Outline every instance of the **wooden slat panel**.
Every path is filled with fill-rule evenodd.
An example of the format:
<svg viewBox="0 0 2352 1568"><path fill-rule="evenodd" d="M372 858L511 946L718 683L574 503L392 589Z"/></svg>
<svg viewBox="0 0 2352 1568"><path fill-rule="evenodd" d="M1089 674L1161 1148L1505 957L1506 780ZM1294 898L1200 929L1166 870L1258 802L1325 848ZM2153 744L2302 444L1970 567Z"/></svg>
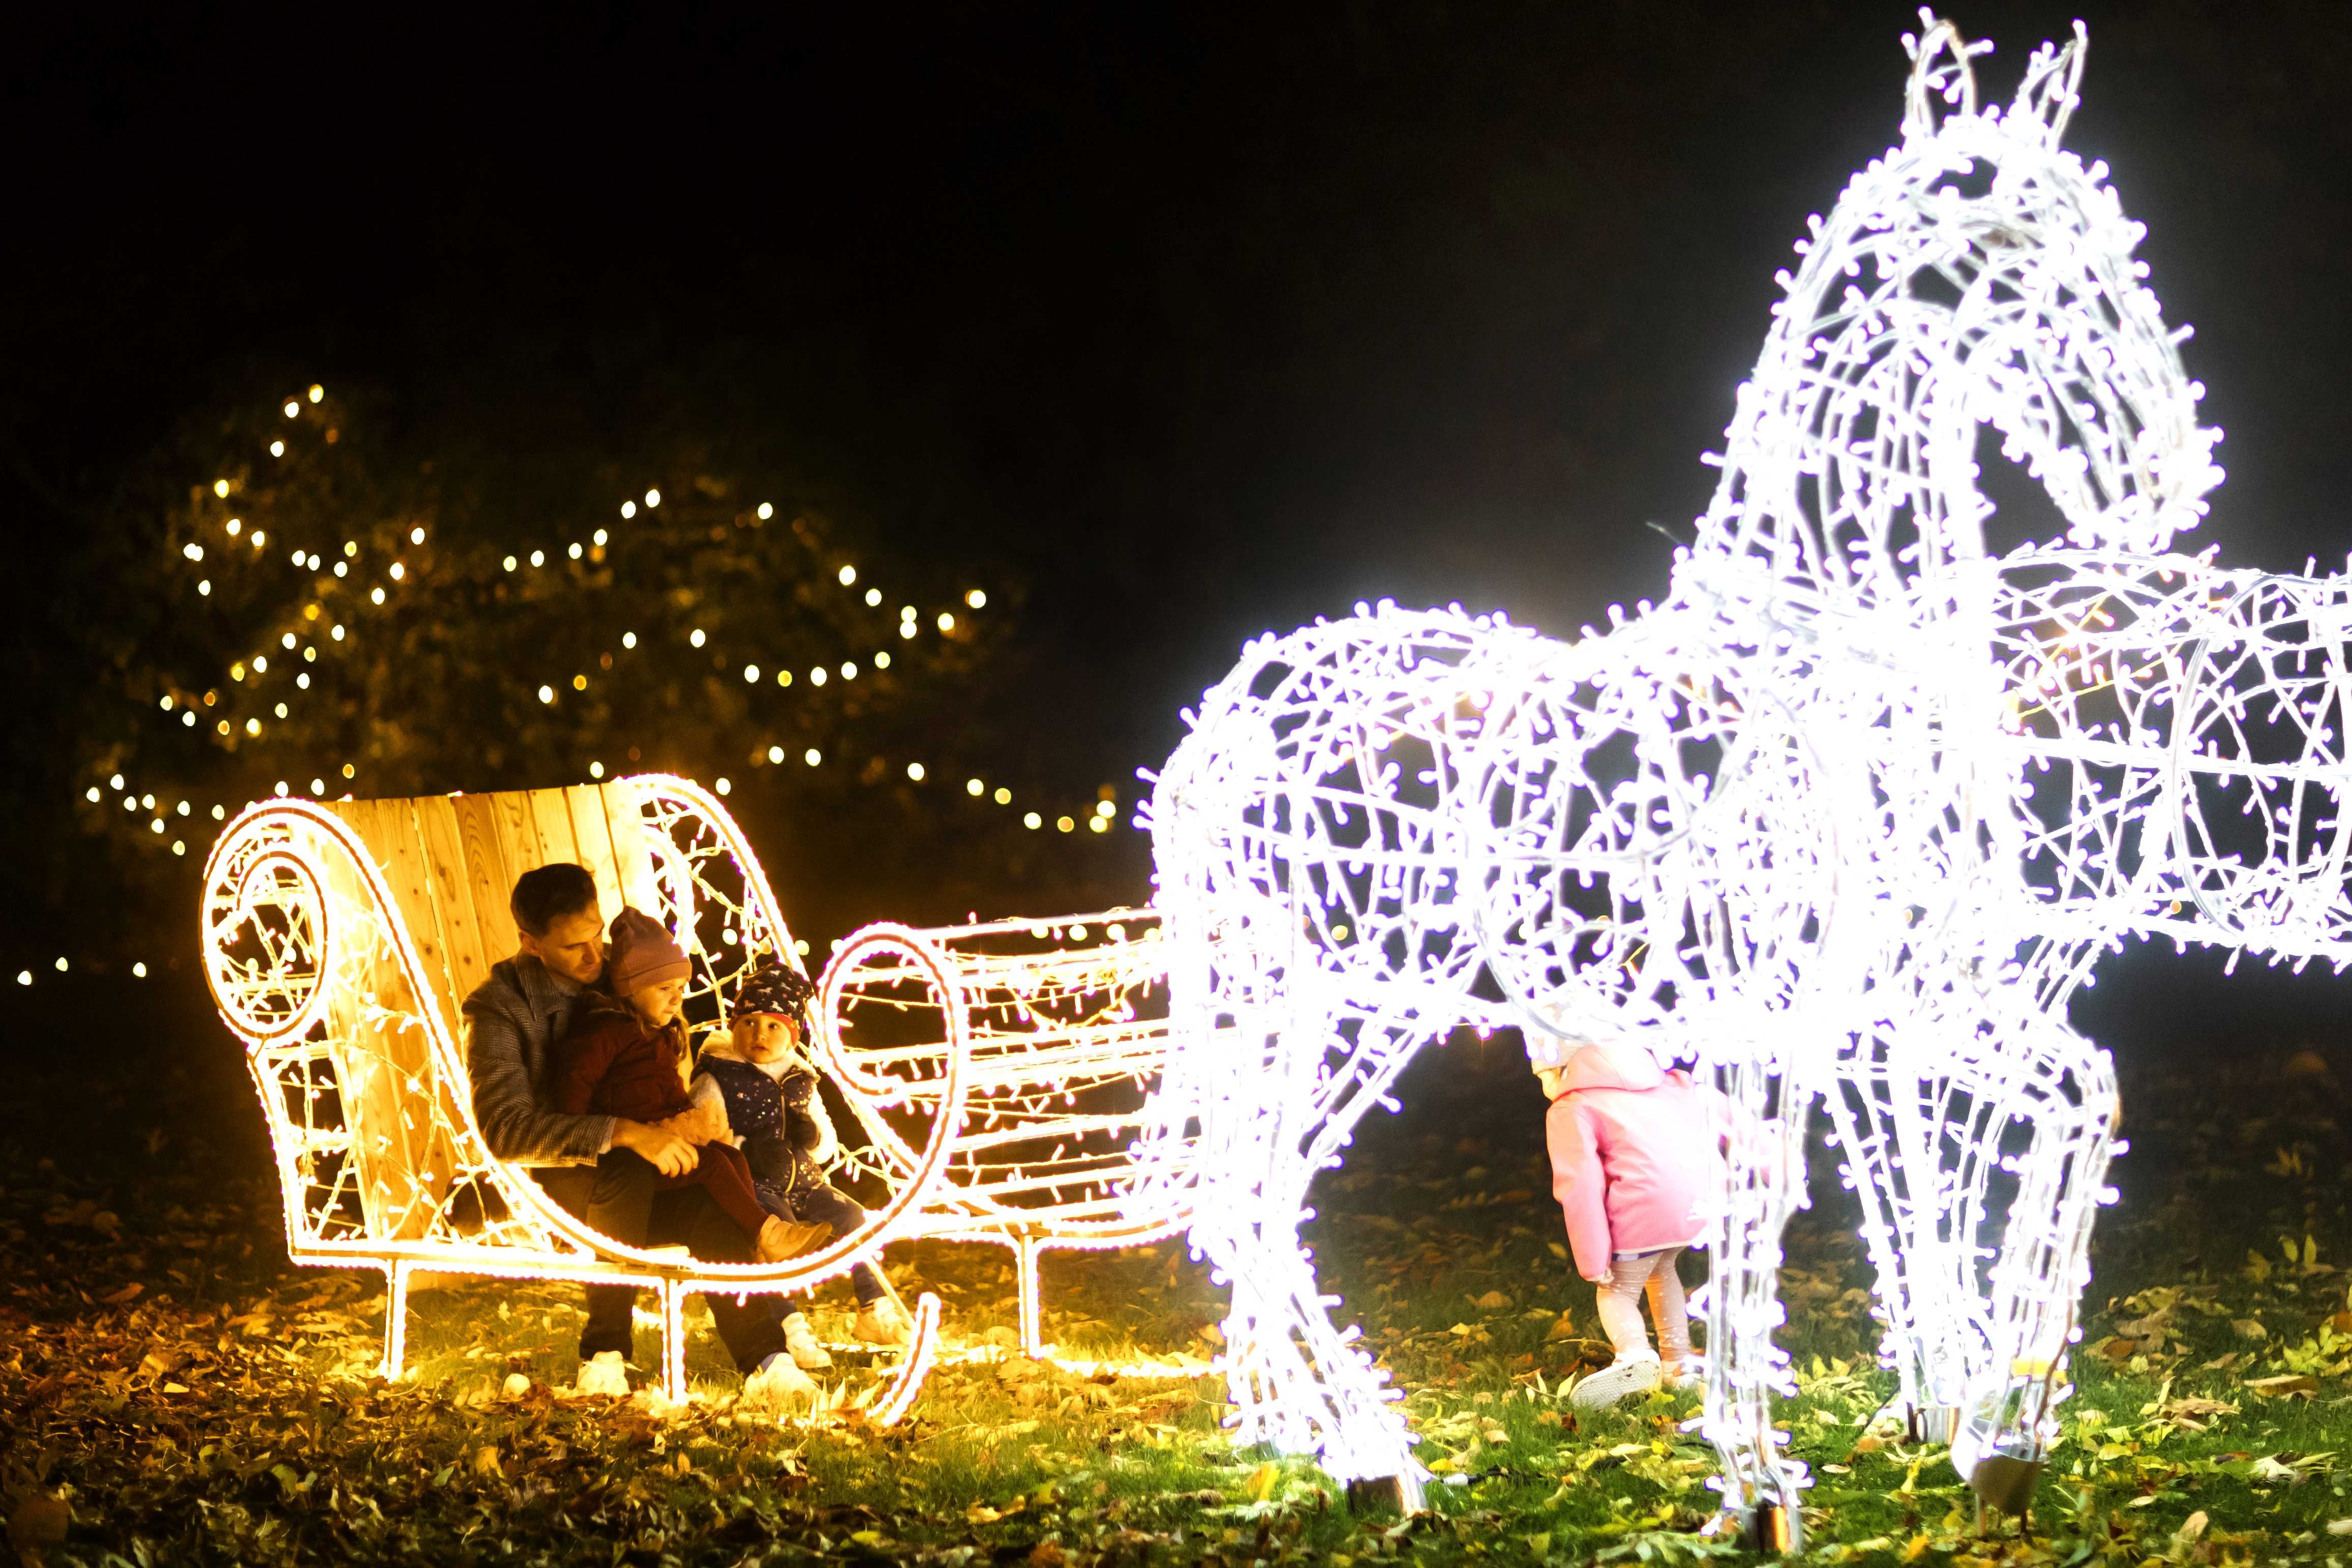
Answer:
<svg viewBox="0 0 2352 1568"><path fill-rule="evenodd" d="M467 884L471 891L483 954L493 964L518 952L517 934L509 901L516 872L509 871L500 832L497 795L463 795L452 801L459 829Z"/></svg>
<svg viewBox="0 0 2352 1568"><path fill-rule="evenodd" d="M623 895L602 793L593 786L572 786L562 792L570 814L579 863L590 870L596 882L601 917L607 930L622 906Z"/></svg>
<svg viewBox="0 0 2352 1568"><path fill-rule="evenodd" d="M366 996L338 989L331 1005L331 1026L337 1042L337 1074L347 1123L353 1128L352 1157L359 1162L359 1187L373 1235L382 1239L413 1239L426 1233L446 1190L454 1163L448 1140L435 1123L434 1107L447 1102L450 1087L440 1081L425 1030L415 1019L436 1002L415 996L388 950L364 967ZM338 803L339 813L362 838L372 859L383 869L383 843L394 836L404 802ZM364 879L341 853L329 853L321 870L333 895L406 925L398 903L387 910L377 905Z"/></svg>
<svg viewBox="0 0 2352 1568"><path fill-rule="evenodd" d="M564 793L560 790L541 790L527 792L538 845L537 865L581 862Z"/></svg>
<svg viewBox="0 0 2352 1568"><path fill-rule="evenodd" d="M449 1027L455 1028L463 993L457 990L448 963L441 917L418 836L414 805L405 799L344 803L345 815L363 834L399 906L406 931L425 967L425 981Z"/></svg>
<svg viewBox="0 0 2352 1568"><path fill-rule="evenodd" d="M645 819L642 804L642 787L620 781L600 786L614 845L622 897L628 905L661 919L660 899L654 871L650 838L655 830Z"/></svg>
<svg viewBox="0 0 2352 1568"><path fill-rule="evenodd" d="M491 805L491 816L506 873L506 884L502 893L509 894L516 879L541 863L538 836L531 817L528 795L522 792L499 792L485 796Z"/></svg>
<svg viewBox="0 0 2352 1568"><path fill-rule="evenodd" d="M424 868L440 922L452 992L458 1005L488 978L490 966L509 954L489 952L485 947L472 888L467 879L461 831L454 800L435 795L412 802ZM461 1045L465 1036L454 1013L451 1026Z"/></svg>

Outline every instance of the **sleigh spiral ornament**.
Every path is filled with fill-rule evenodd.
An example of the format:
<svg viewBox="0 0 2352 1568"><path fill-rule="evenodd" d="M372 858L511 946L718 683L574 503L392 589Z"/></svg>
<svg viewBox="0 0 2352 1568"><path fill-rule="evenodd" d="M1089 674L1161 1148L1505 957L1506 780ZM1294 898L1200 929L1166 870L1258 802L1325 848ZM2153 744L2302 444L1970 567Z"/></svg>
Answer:
<svg viewBox="0 0 2352 1568"><path fill-rule="evenodd" d="M1332 1322L1297 1234L1307 1187L1422 1044L1494 1016L1487 975L1541 1065L1591 1039L1633 1036L1711 1070L1741 1112L1711 1246L1704 1429L1719 1454L1726 1515L1767 1544L1797 1544L1803 1468L1780 1453L1769 1401L1790 1388L1774 1284L1783 1221L1803 1194L1804 1119L1823 1103L1861 1206L1897 1397L1987 1501L2014 1508L2029 1494L2052 1436L2118 1110L2109 1060L2065 1024L2066 999L2130 935L2352 963L2346 802L2352 589L2341 579L2236 573L2177 547L2221 476L2189 379L2105 171L2063 150L2087 39L2035 51L2009 105L1979 105L1974 61L1987 48L1923 13L1898 143L1860 173L1803 240L1720 456L1721 481L1661 601L1564 643L1484 616L1381 607L1256 643L1201 706L1150 800L1176 1035L1157 1135L1201 1138L1194 1240L1234 1289L1224 1363L1238 1435L1318 1454L1337 1476L1421 1478L1379 1371ZM2054 520L1996 552L1978 464L1993 447L2038 483Z"/></svg>

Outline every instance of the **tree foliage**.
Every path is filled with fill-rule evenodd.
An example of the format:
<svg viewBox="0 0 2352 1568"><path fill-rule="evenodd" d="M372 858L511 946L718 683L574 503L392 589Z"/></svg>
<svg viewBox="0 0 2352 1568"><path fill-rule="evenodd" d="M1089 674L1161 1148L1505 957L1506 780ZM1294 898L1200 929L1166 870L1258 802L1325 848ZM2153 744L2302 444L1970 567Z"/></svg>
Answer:
<svg viewBox="0 0 2352 1568"><path fill-rule="evenodd" d="M93 531L83 575L105 582L113 612L76 629L98 674L76 719L72 784L80 826L107 846L132 899L192 900L194 872L217 822L273 794L369 797L576 784L640 771L670 771L707 783L731 796L755 827L764 822L793 840L789 852L811 875L929 880L953 861L958 893L1000 881L1037 840L1024 815L1084 859L1102 834L1049 832L1057 816L1084 824L1091 794L1056 801L1021 773L1013 615L1019 589L986 569L895 554L785 475L676 442L627 469L546 452L502 458L446 438L413 439L364 395L350 401L313 386L205 422L153 463L147 489L128 486L106 526Z"/></svg>

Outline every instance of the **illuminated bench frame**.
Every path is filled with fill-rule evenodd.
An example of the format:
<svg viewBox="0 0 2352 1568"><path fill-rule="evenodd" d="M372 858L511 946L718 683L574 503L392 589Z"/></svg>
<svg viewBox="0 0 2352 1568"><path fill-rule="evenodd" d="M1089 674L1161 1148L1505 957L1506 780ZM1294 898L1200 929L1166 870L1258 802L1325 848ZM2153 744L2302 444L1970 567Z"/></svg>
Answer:
<svg viewBox="0 0 2352 1568"><path fill-rule="evenodd" d="M951 1018L922 1072L928 1137L891 1148L889 1198L857 1232L781 1264L733 1265L683 1259L676 1250L633 1248L588 1229L554 1204L525 1172L489 1154L476 1121L463 1056L459 1004L518 943L507 900L516 877L537 865L574 860L593 871L607 919L625 901L664 919L692 957L687 1016L698 1039L716 1023L720 999L761 952L793 960L793 942L755 857L719 801L687 780L649 775L561 790L317 804L278 797L247 809L222 831L205 866L201 917L205 968L225 1023L241 1038L271 1132L292 1260L310 1266L381 1268L389 1284L383 1373L396 1378L404 1366L406 1295L417 1273L635 1284L656 1291L663 1306L663 1388L674 1401L686 1397L684 1299L694 1292L794 1293L880 1258L945 1178L963 1106L961 1019ZM938 1342L939 1300L927 1293L916 1304L913 1338L887 1382L867 1399L872 1419L894 1422L912 1402ZM861 1121L875 1124L888 1093L869 1084L855 1101Z"/></svg>
<svg viewBox="0 0 2352 1568"><path fill-rule="evenodd" d="M867 927L839 944L820 982L816 1037L828 1073L858 1111L884 1173L914 1169L934 1140L949 1082L942 1065L961 1042L961 1126L923 1204L900 1222L898 1234L1003 1245L1016 1259L1021 1345L1030 1357L1045 1356L1039 1309L1039 1257L1049 1249L1113 1249L1153 1242L1190 1227L1196 1145L1190 1123L1163 1127L1157 1092L1168 1053L1166 958L1156 911L1115 910L1097 913L919 930L888 922Z"/></svg>

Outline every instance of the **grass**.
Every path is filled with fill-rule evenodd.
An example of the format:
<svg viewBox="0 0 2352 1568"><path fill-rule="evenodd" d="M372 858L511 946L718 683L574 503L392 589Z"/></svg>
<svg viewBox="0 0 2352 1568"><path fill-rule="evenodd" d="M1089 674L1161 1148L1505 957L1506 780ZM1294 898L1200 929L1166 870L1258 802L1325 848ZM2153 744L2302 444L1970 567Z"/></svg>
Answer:
<svg viewBox="0 0 2352 1568"><path fill-rule="evenodd" d="M1661 1394L1598 1417L1572 1413L1559 1390L1602 1354L1589 1290L1569 1274L1540 1156L1540 1101L1506 1048L1456 1047L1406 1084L1407 1114L1370 1130L1317 1194L1316 1257L1400 1384L1441 1483L1424 1516L1357 1515L1313 1466L1227 1445L1213 1377L1089 1378L1005 1353L1015 1325L1007 1254L927 1244L893 1252L894 1276L942 1295L952 1351L901 1426L876 1431L853 1413L813 1426L750 1418L731 1407L735 1381L701 1319L689 1362L700 1399L680 1412L554 1395L573 1373L578 1298L569 1287L472 1285L415 1297L409 1380L370 1379L383 1323L380 1279L288 1267L248 1090L218 1063L189 1056L27 1067L0 1127L0 1507L26 1559L59 1563L387 1561L642 1563L882 1559L940 1565L1324 1562L1678 1563L1739 1551L1694 1531L1709 1517L1712 1455L1678 1429L1696 1400ZM1813 1468L1811 1558L1872 1563L2307 1562L2343 1568L2350 1535L2352 1245L2333 1078L2310 1061L2234 1070L2229 1087L2152 1066L2126 1073L2135 1150L2118 1171L2125 1197L2103 1223L2067 1424L2024 1540L2010 1526L1979 1537L1970 1500L1941 1456L1870 1421L1886 1397L1852 1214L1823 1202L1792 1225L1784 1284L1801 1393L1780 1408L1796 1453ZM1220 1306L1200 1266L1167 1246L1047 1258L1045 1330L1071 1355L1105 1359L1207 1357ZM815 1307L820 1329L841 1332L851 1303L837 1285Z"/></svg>

